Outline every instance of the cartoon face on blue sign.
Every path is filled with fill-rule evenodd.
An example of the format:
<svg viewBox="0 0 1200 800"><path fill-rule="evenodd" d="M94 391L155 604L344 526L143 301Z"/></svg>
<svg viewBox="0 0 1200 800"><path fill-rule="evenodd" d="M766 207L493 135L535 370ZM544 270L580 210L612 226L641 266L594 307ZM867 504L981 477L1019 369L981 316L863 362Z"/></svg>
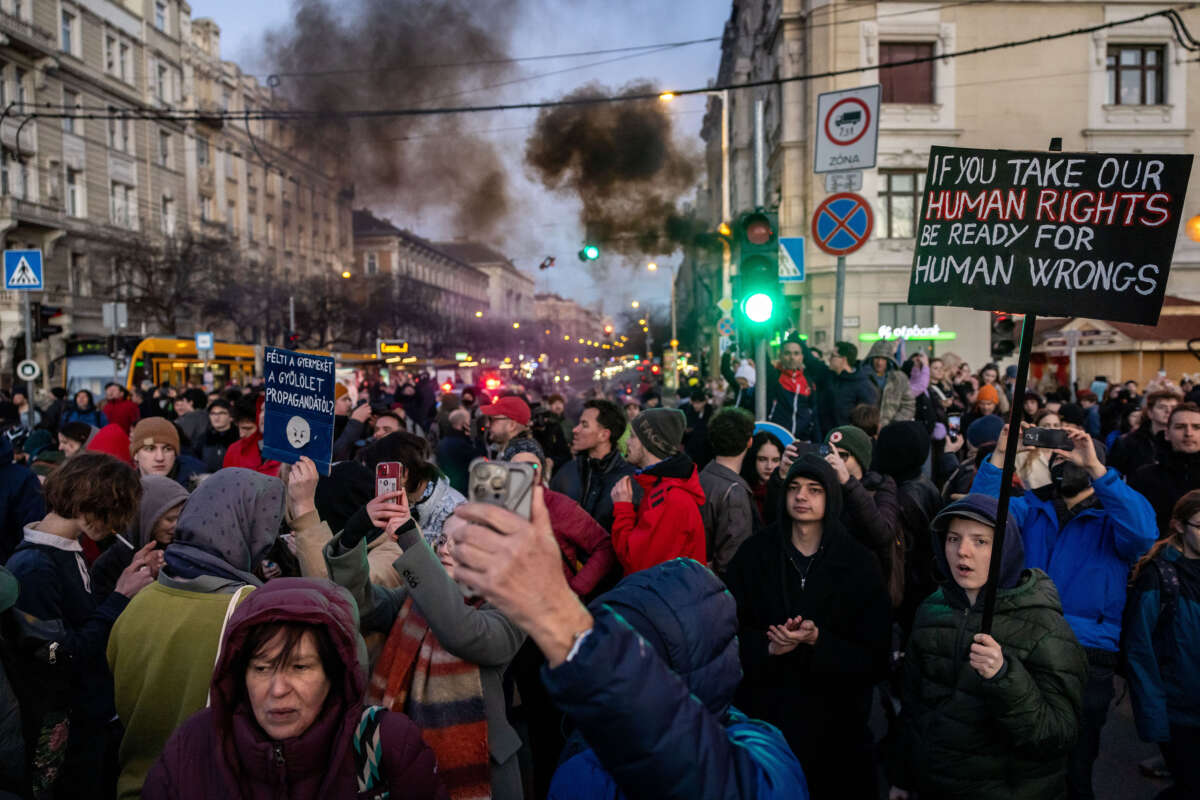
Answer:
<svg viewBox="0 0 1200 800"><path fill-rule="evenodd" d="M264 354L264 377L265 395L263 457L295 464L303 455L313 460L322 474L328 474L332 454L335 395L334 359L268 347Z"/></svg>

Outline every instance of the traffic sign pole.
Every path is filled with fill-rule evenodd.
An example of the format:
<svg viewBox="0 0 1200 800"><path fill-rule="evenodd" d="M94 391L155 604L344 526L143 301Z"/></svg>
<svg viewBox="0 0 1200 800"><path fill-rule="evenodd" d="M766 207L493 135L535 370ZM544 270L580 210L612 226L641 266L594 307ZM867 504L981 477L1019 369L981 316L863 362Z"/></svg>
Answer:
<svg viewBox="0 0 1200 800"><path fill-rule="evenodd" d="M843 321L845 286L846 270L846 263L845 256L837 256L835 307L834 338L835 343L843 340Z"/></svg>
<svg viewBox="0 0 1200 800"><path fill-rule="evenodd" d="M22 300L24 321L25 343L25 359L33 359L33 348L32 325L31 306L28 292L22 292ZM34 388L34 380L26 380L26 399L31 409L35 407ZM32 426L32 413L29 420Z"/></svg>

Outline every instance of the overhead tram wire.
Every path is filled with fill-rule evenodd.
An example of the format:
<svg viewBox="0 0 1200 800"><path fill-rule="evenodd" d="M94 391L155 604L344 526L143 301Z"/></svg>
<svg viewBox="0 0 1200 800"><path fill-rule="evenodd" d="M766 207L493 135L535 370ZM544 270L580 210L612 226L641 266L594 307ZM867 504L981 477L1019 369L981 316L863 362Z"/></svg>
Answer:
<svg viewBox="0 0 1200 800"><path fill-rule="evenodd" d="M699 95L722 91L732 91L782 85L940 61L1059 40L1132 24L1161 16L1171 21L1187 40L1179 42L1185 49L1193 50L1191 36L1174 8L1155 11L1124 19L1023 39L1013 40L956 51L869 66L854 67L786 77L772 78L707 87L614 95L479 106L438 107L432 108L366 109L350 111L269 110L251 113L248 118L284 121L301 121L313 119L366 119L448 115L552 108L656 100L665 92L678 96ZM109 107L108 114L89 113L83 114L54 113L34 111L32 116L50 119L74 118L97 119L127 118L172 121L241 120L246 117L244 112L219 112L192 110L127 109L114 115ZM1177 7L1181 10L1193 10L1197 4L1192 3Z"/></svg>

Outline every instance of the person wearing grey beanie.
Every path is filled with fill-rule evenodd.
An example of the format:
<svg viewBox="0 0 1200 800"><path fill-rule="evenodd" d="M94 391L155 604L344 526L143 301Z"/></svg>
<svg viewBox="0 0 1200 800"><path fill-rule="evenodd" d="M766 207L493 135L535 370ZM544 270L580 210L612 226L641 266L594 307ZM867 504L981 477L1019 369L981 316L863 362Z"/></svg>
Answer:
<svg viewBox="0 0 1200 800"><path fill-rule="evenodd" d="M685 417L680 410L656 408L644 411L631 421L632 434L629 440L629 462L640 469L636 475L623 477L611 490L614 510L612 540L619 561L627 574L679 557L692 558L704 565L708 560L704 525L700 510L705 498L694 462L680 449L685 427ZM641 501L635 507L633 483L635 479L642 492Z"/></svg>

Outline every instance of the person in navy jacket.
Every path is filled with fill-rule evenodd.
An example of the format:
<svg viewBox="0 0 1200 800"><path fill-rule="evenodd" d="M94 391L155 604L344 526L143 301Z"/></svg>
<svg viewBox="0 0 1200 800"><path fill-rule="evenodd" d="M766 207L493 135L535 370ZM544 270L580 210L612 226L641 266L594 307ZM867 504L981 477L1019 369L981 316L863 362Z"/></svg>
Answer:
<svg viewBox="0 0 1200 800"><path fill-rule="evenodd" d="M455 510L455 518L470 524L454 524L448 536L456 564L452 577L473 587L528 633L548 659L542 675L547 691L590 746L569 756L552 786L551 797L616 800L628 797L741 800L807 800L808 793L801 768L777 729L739 713L729 705L739 677L735 603L714 575L694 560L674 559L628 577L586 609L565 582L541 488L537 487L529 521L493 504L466 504Z"/></svg>
<svg viewBox="0 0 1200 800"><path fill-rule="evenodd" d="M1126 646L1129 682L1137 730L1142 740L1159 744L1175 783L1171 797L1188 798L1200 797L1200 761L1193 757L1200 745L1200 683L1195 679L1200 672L1200 489L1185 494L1175 505L1169 519L1169 536L1156 544L1134 569L1134 589L1129 601L1130 612L1126 617Z"/></svg>
<svg viewBox="0 0 1200 800"><path fill-rule="evenodd" d="M1158 530L1154 510L1146 498L1127 486L1115 469L1105 467L1097 455L1092 438L1083 430L1068 430L1073 450L1049 450L1051 484L1028 488L1024 496L1011 498L1010 513L1020 526L1025 552L1025 567L1045 570L1058 588L1065 618L1088 656L1089 671L1080 736L1068 764L1068 789L1071 800L1093 798L1091 770L1099 751L1100 736L1114 692L1113 675L1117 662L1129 570L1154 544ZM1008 428L1004 426L991 460L981 465L970 491L998 497Z"/></svg>

